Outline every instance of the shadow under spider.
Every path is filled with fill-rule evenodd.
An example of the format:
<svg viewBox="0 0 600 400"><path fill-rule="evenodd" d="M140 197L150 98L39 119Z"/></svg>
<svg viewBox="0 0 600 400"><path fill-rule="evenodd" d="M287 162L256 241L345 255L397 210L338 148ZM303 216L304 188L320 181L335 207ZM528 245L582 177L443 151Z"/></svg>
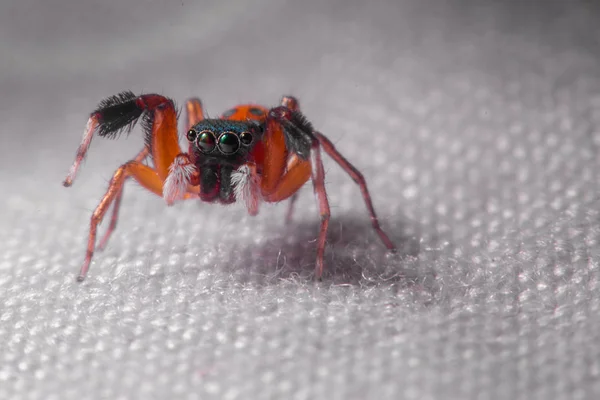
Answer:
<svg viewBox="0 0 600 400"><path fill-rule="evenodd" d="M383 227L397 247L397 253L392 254L385 247L367 219L345 215L332 218L328 231L325 258L325 269L321 283L328 285L377 286L385 285L400 288L417 285L427 291L435 291L432 287L435 279L433 272L419 264L421 232L419 227L402 219L382 221ZM261 285L271 285L284 280L303 282L309 282L313 280L316 255L316 242L319 226L318 219L308 221L291 221L287 226L277 222L268 223L270 235L264 242L255 246L243 246L235 251L225 269L240 280Z"/></svg>

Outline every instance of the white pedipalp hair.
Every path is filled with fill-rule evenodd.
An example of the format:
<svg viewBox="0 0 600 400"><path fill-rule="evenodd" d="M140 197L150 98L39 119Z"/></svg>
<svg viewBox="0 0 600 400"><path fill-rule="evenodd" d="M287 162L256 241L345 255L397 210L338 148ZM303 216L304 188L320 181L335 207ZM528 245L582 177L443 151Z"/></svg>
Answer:
<svg viewBox="0 0 600 400"><path fill-rule="evenodd" d="M259 181L257 176L253 174L251 168L247 165L243 165L231 173L231 182L234 188L234 192L236 200L244 202L250 215L257 215L259 208L259 206L263 199L262 198Z"/></svg>
<svg viewBox="0 0 600 400"><path fill-rule="evenodd" d="M188 185L189 184L193 175L196 171L196 167L190 162L187 156L178 155L169 168L169 173L163 185L163 197L169 206L177 201L184 200Z"/></svg>

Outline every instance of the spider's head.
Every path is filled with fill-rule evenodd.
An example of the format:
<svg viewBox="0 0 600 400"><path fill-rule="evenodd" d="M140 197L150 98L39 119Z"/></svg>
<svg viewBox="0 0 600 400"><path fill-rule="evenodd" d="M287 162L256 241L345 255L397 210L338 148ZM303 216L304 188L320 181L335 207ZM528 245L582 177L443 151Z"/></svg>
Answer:
<svg viewBox="0 0 600 400"><path fill-rule="evenodd" d="M249 153L257 141L261 138L263 131L262 126L252 121L237 121L218 119L205 119L196 124L187 132L186 137L190 145L190 153L193 153L193 158L200 164L228 164L236 166L243 164L247 159Z"/></svg>

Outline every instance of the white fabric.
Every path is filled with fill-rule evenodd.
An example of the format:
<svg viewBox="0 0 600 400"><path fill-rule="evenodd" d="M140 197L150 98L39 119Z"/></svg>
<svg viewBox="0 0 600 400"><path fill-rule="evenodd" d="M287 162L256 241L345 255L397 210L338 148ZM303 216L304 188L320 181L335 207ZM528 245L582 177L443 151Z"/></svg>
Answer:
<svg viewBox="0 0 600 400"><path fill-rule="evenodd" d="M0 135L0 399L267 399L595 399L600 395L600 156L600 68L597 47L597 9L589 2L535 2L334 1L90 2L30 0L0 5ZM96 254L86 282L74 282L85 252L89 217L105 190L113 170L137 153L142 142L139 130L117 142L95 138L86 162L72 188L62 188L88 115L100 99L124 90L164 93L182 104L187 97L199 95L211 116L243 101L275 106L283 94L297 95L307 116L366 176L381 223L401 249L400 257L388 256L372 229L357 186L327 157L326 169L332 216L324 282L315 283L306 278L313 271L319 218L310 186L302 190L291 225L283 224L288 204L263 206L258 217L248 217L242 204L226 207L190 201L167 208L163 200L131 184L126 187L119 225L106 251Z"/></svg>

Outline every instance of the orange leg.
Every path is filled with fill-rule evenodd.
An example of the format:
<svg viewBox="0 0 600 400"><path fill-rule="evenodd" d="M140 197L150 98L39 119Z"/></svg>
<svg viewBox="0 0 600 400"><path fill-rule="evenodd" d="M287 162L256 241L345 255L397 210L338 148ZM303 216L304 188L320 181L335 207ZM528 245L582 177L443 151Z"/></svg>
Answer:
<svg viewBox="0 0 600 400"><path fill-rule="evenodd" d="M79 280L83 280L89 268L95 247L97 227L104 217L110 206L114 203L114 208L109 229L101 241L100 247L104 247L116 226L124 182L128 177L132 177L148 190L162 197L164 183L170 175L172 165L181 152L178 141L177 128L177 114L173 101L161 95L151 94L136 96L130 92L124 92L103 100L95 111L91 114L74 162L63 184L67 187L71 185L88 150L95 133L103 137L117 137L123 130L130 131L137 120L143 115L146 147L131 161L123 165L115 172L107 192L92 215L86 256L79 275ZM150 154L154 165L154 169L141 163ZM184 190L180 197L184 199L192 197L191 193ZM186 166L177 164L177 168L184 168L183 172L187 173ZM198 113L194 105L193 110L197 118ZM185 178L192 175L192 170Z"/></svg>
<svg viewBox="0 0 600 400"><path fill-rule="evenodd" d="M296 155L292 154L287 168L278 181L277 186L270 192L263 192L262 195L266 202L279 202L294 196L293 195L311 178L311 163L307 160L303 160Z"/></svg>
<svg viewBox="0 0 600 400"><path fill-rule="evenodd" d="M101 222L110 206L116 199L120 197L125 180L129 177L133 178L145 188L158 196L162 196L162 190L163 182L159 177L156 171L149 167L137 161L130 161L117 169L111 180L107 191L92 215L90 223L90 228L86 256L78 278L78 282L84 280L87 274L95 248L97 227Z"/></svg>
<svg viewBox="0 0 600 400"><path fill-rule="evenodd" d="M154 106L156 111L154 112L150 138L152 157L155 169L161 181L165 181L169 174L171 165L179 153L182 153L179 145L177 131L177 113L171 102L163 102L158 97L150 99L151 103L147 107ZM157 106L152 103L160 102Z"/></svg>
<svg viewBox="0 0 600 400"><path fill-rule="evenodd" d="M201 101L197 98L192 98L187 101L186 106L186 122L185 133L192 127L200 121L204 119L204 115L203 108Z"/></svg>
<svg viewBox="0 0 600 400"><path fill-rule="evenodd" d="M124 185L123 185L117 194L114 201L113 210L109 227L108 228L96 249L100 250L100 251L105 249L109 239L116 227L118 220L118 218L123 191ZM148 156L149 152L147 147L144 147L138 154L133 161L140 163Z"/></svg>
<svg viewBox="0 0 600 400"><path fill-rule="evenodd" d="M261 191L264 193L272 193L276 188L281 178L285 171L288 155L288 151L286 147L284 136L281 127L277 121L268 120L263 142L265 158L261 176Z"/></svg>

